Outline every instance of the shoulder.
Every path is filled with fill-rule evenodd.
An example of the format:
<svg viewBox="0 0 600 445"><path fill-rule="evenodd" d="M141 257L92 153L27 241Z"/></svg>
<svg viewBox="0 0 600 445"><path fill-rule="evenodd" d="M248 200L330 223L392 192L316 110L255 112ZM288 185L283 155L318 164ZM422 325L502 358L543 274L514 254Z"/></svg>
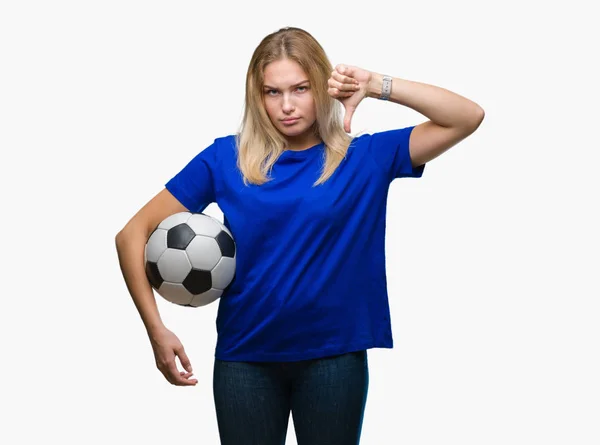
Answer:
<svg viewBox="0 0 600 445"><path fill-rule="evenodd" d="M236 138L237 137L233 134L223 136L219 136L213 139L213 142L205 146L197 155L198 157L215 162L226 157L229 153L233 153L237 145Z"/></svg>
<svg viewBox="0 0 600 445"><path fill-rule="evenodd" d="M236 134L227 134L229 135L220 136L215 138L212 147L214 147L214 150L219 152L219 155L230 153L235 153L237 150L238 139Z"/></svg>
<svg viewBox="0 0 600 445"><path fill-rule="evenodd" d="M235 134L230 134L226 135L217 137L214 139L214 143L219 144L231 144L231 143L235 144L237 135Z"/></svg>
<svg viewBox="0 0 600 445"><path fill-rule="evenodd" d="M415 126L406 126L406 127L384 130L365 135L368 145L382 145L395 144L407 142Z"/></svg>
<svg viewBox="0 0 600 445"><path fill-rule="evenodd" d="M414 126L405 127L375 132L363 135L359 140L364 146L366 151L376 158L383 161L384 164L389 164L392 158L403 157L408 154L410 137L413 130Z"/></svg>
<svg viewBox="0 0 600 445"><path fill-rule="evenodd" d="M372 132L365 132L355 135L350 145L352 147L361 147L372 148L372 146L395 144L401 143L407 141L409 138L414 126L406 126L408 127Z"/></svg>

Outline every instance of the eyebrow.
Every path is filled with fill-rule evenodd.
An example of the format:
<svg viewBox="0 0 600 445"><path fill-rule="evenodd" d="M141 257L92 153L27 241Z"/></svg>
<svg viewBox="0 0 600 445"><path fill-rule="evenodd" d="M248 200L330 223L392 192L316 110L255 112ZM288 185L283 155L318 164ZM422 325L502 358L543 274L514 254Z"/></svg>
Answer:
<svg viewBox="0 0 600 445"><path fill-rule="evenodd" d="M304 80L296 84L292 85L292 87L296 87L303 84L307 82L309 82L309 80ZM268 85L264 85L263 88L276 89L278 88L274 87Z"/></svg>

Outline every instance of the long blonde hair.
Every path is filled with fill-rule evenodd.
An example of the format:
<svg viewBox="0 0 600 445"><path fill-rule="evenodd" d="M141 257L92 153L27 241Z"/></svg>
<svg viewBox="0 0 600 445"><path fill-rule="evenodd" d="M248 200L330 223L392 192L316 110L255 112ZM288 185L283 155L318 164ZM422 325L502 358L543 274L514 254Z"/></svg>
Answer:
<svg viewBox="0 0 600 445"><path fill-rule="evenodd" d="M313 186L324 183L335 171L344 158L353 138L345 132L341 119L341 103L327 93L327 83L333 68L324 50L312 35L301 29L293 27L285 27L265 37L254 51L247 71L246 80L245 109L240 129L236 136L238 151L237 165L243 176L244 183L263 184L271 180L267 175L287 145L286 139L276 128L271 121L263 105L264 68L271 62L287 58L298 63L307 75L310 82L316 109L316 121L313 127L314 134L324 142L325 152L322 173Z"/></svg>

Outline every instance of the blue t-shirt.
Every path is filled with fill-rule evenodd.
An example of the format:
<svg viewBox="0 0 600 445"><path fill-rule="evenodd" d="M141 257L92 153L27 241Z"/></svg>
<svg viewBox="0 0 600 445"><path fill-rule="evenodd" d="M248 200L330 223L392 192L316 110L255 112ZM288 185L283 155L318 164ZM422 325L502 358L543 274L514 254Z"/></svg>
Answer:
<svg viewBox="0 0 600 445"><path fill-rule="evenodd" d="M233 281L220 298L216 322L217 332L215 358L230 361L295 361L317 358L377 347L393 348L386 278L385 252L386 205L389 186L394 178L422 176L425 166L412 167L408 149L413 126L371 134L364 134L353 139L346 156L333 175L322 185L311 187L319 176L325 150L323 142L302 151L284 151L271 171L272 180L262 185L244 185L242 176L236 165L237 149L234 135L219 138L193 158L182 170L166 183L166 187L190 212L202 212L211 202L216 202L224 216L224 224L230 229L236 244L236 273Z"/></svg>

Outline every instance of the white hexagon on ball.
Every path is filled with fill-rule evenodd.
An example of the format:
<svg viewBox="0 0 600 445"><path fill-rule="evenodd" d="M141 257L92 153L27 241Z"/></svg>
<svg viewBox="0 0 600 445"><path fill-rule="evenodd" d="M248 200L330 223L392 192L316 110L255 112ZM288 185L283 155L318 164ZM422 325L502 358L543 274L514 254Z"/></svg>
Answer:
<svg viewBox="0 0 600 445"><path fill-rule="evenodd" d="M157 228L161 229L168 230L178 225L186 222L190 218L191 214L190 212L179 212L165 218L158 226Z"/></svg>
<svg viewBox="0 0 600 445"><path fill-rule="evenodd" d="M187 256L186 251L182 250L167 248L159 259L157 264L159 272L164 281L176 283L182 283L192 268Z"/></svg>
<svg viewBox="0 0 600 445"><path fill-rule="evenodd" d="M221 251L217 242L214 238L197 235L186 248L187 255L192 266L195 269L210 271L216 266L221 256Z"/></svg>
<svg viewBox="0 0 600 445"><path fill-rule="evenodd" d="M207 215L199 213L194 213L190 217L185 223L198 235L202 235L211 237L215 237L219 234L221 230L220 223L215 219Z"/></svg>
<svg viewBox="0 0 600 445"><path fill-rule="evenodd" d="M220 261L214 268L211 272L212 283L212 287L218 289L225 289L231 282L235 274L236 262L235 258L221 257Z"/></svg>
<svg viewBox="0 0 600 445"><path fill-rule="evenodd" d="M194 296L181 284L167 282L163 282L158 290L158 293L164 296L168 296L168 300L173 303L181 305L185 305L190 304Z"/></svg>

